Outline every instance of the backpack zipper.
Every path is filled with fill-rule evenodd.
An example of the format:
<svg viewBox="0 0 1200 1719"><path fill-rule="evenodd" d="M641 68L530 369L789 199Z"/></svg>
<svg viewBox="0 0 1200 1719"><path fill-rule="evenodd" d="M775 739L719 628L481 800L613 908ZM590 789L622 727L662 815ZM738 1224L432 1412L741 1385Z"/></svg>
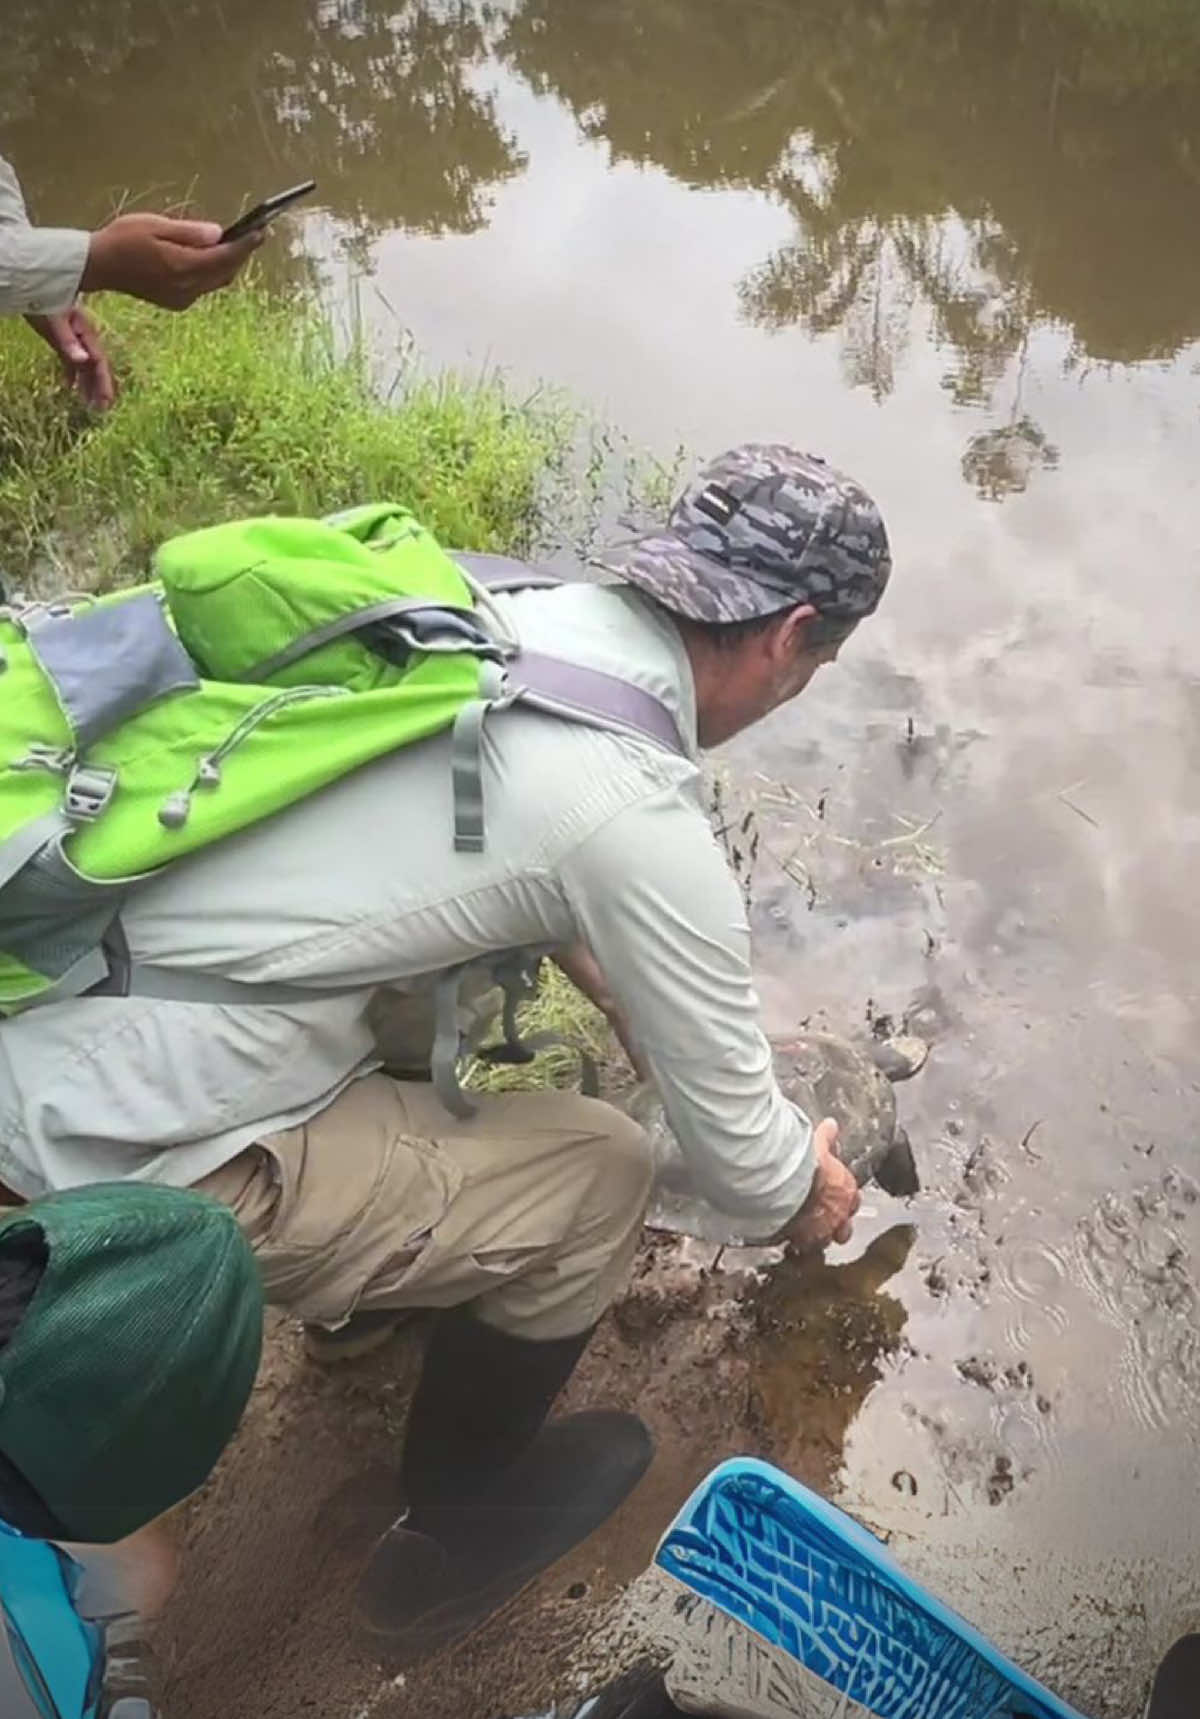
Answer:
<svg viewBox="0 0 1200 1719"><path fill-rule="evenodd" d="M184 825L190 812L192 794L199 788L217 788L220 784L222 763L266 720L278 711L291 705L321 698L342 698L354 695L346 688L331 686L312 686L286 689L259 703L246 714L215 749L201 758L190 787L170 794L158 810L158 820L165 829L176 830Z"/></svg>

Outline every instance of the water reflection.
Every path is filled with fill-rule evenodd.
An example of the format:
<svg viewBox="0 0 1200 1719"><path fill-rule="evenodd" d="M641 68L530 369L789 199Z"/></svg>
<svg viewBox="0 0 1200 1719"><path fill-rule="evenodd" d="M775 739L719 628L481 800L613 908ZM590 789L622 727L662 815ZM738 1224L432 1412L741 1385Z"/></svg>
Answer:
<svg viewBox="0 0 1200 1719"><path fill-rule="evenodd" d="M917 329L948 357L944 384L955 403L999 414L988 430L971 438L962 462L964 475L986 499L1001 499L1057 463L1057 452L1022 404L1019 368L1038 322L1067 322L1074 333L1070 364L1168 357L1200 333L1200 238L1179 211L1194 206L1200 174L1200 22L1182 0L1135 8L1118 0L913 0L888 6L877 0L795 0L791 5L634 7L621 0L600 0L580 13L554 0L526 0L508 28L503 50L534 85L569 104L586 136L606 140L614 158L656 164L688 185L759 188L788 207L796 235L740 284L743 314L769 330L799 323L816 335L838 332L846 381L886 399Z"/></svg>
<svg viewBox="0 0 1200 1719"><path fill-rule="evenodd" d="M501 115L500 83L514 79L563 105L612 159L656 167L687 187L755 191L788 212L794 232L739 283L742 316L767 331L796 326L838 342L846 381L883 402L899 385L915 351L930 343L944 356L944 386L953 404L984 417L962 455L963 476L988 500L1011 495L1058 460L1022 392L1030 336L1048 324L1068 329L1067 367L1168 358L1200 334L1200 224L1190 218L1200 182L1200 15L1188 0L748 0L748 4L545 0L257 0L10 0L0 72L0 143L17 157L45 218L78 216L81 184L92 214L98 197L188 195L219 211L311 170L352 254L367 263L370 240L386 230L469 234L487 223L494 196L529 165L522 141ZM721 246L721 203L712 204L712 245Z"/></svg>
<svg viewBox="0 0 1200 1719"><path fill-rule="evenodd" d="M631 6L624 0L596 0L584 10L553 0L526 0L505 35L505 51L532 82L567 102L587 135L606 139L615 157L657 164L686 184L766 189L795 212L799 236L745 286L746 309L768 323L809 319L817 329L844 324L855 310L875 327L876 310L903 311L906 296L925 297L939 320L942 339L966 355L1012 354L1034 316L1070 321L1082 350L1094 358L1125 361L1170 355L1200 332L1200 241L1180 212L1194 205L1200 172L1200 20L1183 0L1127 8L1128 28L1114 24L1121 0L912 0L887 6L878 0L792 0L792 4Z"/></svg>
<svg viewBox="0 0 1200 1719"><path fill-rule="evenodd" d="M767 1448L781 1466L824 1490L832 1485L842 1460L848 1429L884 1371L887 1360L901 1349L907 1314L904 1304L883 1287L902 1272L916 1240L915 1228L902 1223L878 1235L857 1260L836 1266L814 1257L792 1259L771 1273L755 1304L757 1343L753 1388Z"/></svg>
<svg viewBox="0 0 1200 1719"><path fill-rule="evenodd" d="M16 0L5 10L5 51L0 68L0 109L4 146L18 161L46 217L79 219L81 187L79 139L86 138L86 204L97 215L96 192L158 200L189 195L218 212L309 171L318 178L323 200L360 240L397 226L432 234L473 232L486 222L493 189L525 168L526 157L497 117L494 97L471 84L492 40L496 11L486 4L442 4L429 0L262 0L248 7L225 0Z"/></svg>

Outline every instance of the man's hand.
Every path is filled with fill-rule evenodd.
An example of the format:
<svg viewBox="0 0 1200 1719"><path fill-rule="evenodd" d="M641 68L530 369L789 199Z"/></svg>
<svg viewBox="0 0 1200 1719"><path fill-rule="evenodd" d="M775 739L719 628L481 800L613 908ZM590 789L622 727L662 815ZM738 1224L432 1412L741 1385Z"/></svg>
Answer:
<svg viewBox="0 0 1200 1719"><path fill-rule="evenodd" d="M808 1198L798 1214L786 1227L779 1238L804 1251L817 1251L832 1242L843 1243L851 1240L852 1220L860 1205L860 1193L854 1176L837 1158L838 1124L827 1118L815 1129L813 1141L816 1158L816 1169Z"/></svg>
<svg viewBox="0 0 1200 1719"><path fill-rule="evenodd" d="M104 412L112 405L116 395L116 387L107 356L94 323L86 311L77 306L68 311L52 315L34 315L27 318L30 325L48 344L59 358L68 384L91 409Z"/></svg>
<svg viewBox="0 0 1200 1719"><path fill-rule="evenodd" d="M80 288L85 291L112 290L139 298L166 309L183 310L201 296L229 284L264 238L262 231L227 245L220 242L221 228L211 222L176 219L146 212L119 215L92 235Z"/></svg>

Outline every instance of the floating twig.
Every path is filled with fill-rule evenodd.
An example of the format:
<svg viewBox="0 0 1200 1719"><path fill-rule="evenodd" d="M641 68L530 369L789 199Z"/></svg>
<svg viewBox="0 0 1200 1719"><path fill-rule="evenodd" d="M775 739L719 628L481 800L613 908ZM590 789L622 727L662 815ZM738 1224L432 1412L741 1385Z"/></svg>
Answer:
<svg viewBox="0 0 1200 1719"><path fill-rule="evenodd" d="M1056 796L1061 803L1094 828L1100 829L1101 825L1097 819L1067 796L1066 791L1060 791Z"/></svg>

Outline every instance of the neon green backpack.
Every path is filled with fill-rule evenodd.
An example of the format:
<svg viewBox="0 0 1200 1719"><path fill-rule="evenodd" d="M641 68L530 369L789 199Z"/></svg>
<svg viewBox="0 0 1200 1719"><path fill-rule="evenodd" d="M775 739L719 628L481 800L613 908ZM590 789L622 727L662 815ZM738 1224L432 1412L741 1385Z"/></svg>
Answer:
<svg viewBox="0 0 1200 1719"><path fill-rule="evenodd" d="M405 509L381 502L319 520L271 517L223 524L170 540L158 551L154 582L103 597L36 604L13 600L0 614L0 1016L93 990L182 998L265 1000L288 987L255 987L207 974L129 971L121 956L119 910L144 876L277 812L384 753L448 728L453 729L454 844L478 852L485 843L478 743L486 716L519 700L568 719L628 731L678 751L683 747L668 709L639 687L568 661L523 652L498 619L487 590L557 582L501 557L448 555Z"/></svg>

